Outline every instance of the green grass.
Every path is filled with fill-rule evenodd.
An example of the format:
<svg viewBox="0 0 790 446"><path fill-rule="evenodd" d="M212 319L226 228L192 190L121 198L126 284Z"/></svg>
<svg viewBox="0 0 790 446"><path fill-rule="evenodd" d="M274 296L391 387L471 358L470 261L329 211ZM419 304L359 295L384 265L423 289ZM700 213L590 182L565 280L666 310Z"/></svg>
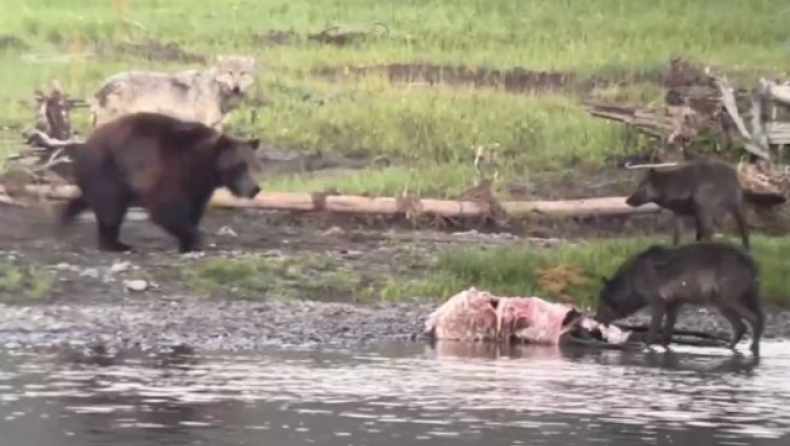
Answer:
<svg viewBox="0 0 790 446"><path fill-rule="evenodd" d="M52 274L35 266L30 266L22 265L12 261L0 260L0 297L3 301L16 300L23 298L39 299L43 297L51 290L54 278Z"/></svg>
<svg viewBox="0 0 790 446"><path fill-rule="evenodd" d="M626 258L644 249L652 243L666 243L666 238L650 238L611 240L592 240L579 244L564 244L554 249L539 249L529 245L498 247L489 250L465 249L448 252L441 256L427 278L423 280L391 284L390 288L382 290L382 297L392 299L402 295L414 295L446 298L473 285L497 294L516 296L538 296L550 299L561 300L588 307L595 302L600 289L602 276L610 276ZM790 238L753 237L753 253L761 268L761 293L764 301L786 307L790 304L790 277L786 274L790 267L790 261L785 254L790 247Z"/></svg>
<svg viewBox="0 0 790 446"><path fill-rule="evenodd" d="M198 261L185 271L185 283L206 294L251 299L332 299L361 302L424 299L438 303L471 286L504 296L537 296L550 300L567 302L586 308L594 307L601 284L601 276L609 277L629 257L655 243L667 244L666 237L657 236L637 239L594 239L583 242L563 242L558 247L540 248L526 242L515 242L506 246L483 245L472 248L462 247L445 248L437 254L431 251L410 251L408 256L398 255L390 259L392 264L382 264L382 258L365 258L350 262L332 254L305 254L281 257L269 257L259 254L228 258L212 258ZM753 240L753 253L761 269L761 294L765 302L787 308L790 304L790 278L786 273L790 268L790 261L785 254L790 247L790 239L755 236ZM738 244L739 240L728 237L728 241Z"/></svg>
<svg viewBox="0 0 790 446"><path fill-rule="evenodd" d="M539 97L521 97L505 93L443 88L431 90L399 90L388 87L373 89L363 85L354 95L331 102L323 107L295 106L285 102L275 105L262 124L268 137L275 145L333 152L363 154L372 157L382 154L397 162L396 166L382 170L367 170L342 176L342 191L348 193L367 191L374 193L400 192L405 186L429 196L446 196L456 194L470 185L475 178L473 163L476 145L481 144L490 147L498 143L499 174L505 178L526 178L532 171L552 170L584 161L599 161L617 145L623 131L603 121L591 119L571 100L561 95L546 95ZM295 178L275 178L263 184L269 190L317 191L322 187L337 186L338 178L323 176L306 180L302 175Z"/></svg>
<svg viewBox="0 0 790 446"><path fill-rule="evenodd" d="M744 79L785 74L790 68L790 12L784 0L658 0L646 3L629 0L542 1L466 0L426 1L358 0L246 0L211 2L192 0L81 0L67 3L50 0L0 0L1 10L14 12L0 16L2 34L19 37L28 47L0 49L0 127L10 130L0 137L0 153L18 150L17 131L32 118L31 98L34 88L47 88L50 79L56 76L73 96L84 97L93 93L104 76L130 69L177 70L187 65L130 57L31 62L24 55L53 56L92 50L93 45L152 39L178 42L188 51L205 54L242 53L255 55L260 62L259 89L252 94L269 98L272 106L259 110L257 122L250 121L250 105L231 115L232 131L253 132L280 148L390 156L397 166L384 171L301 181L297 178L271 180L264 185L298 191L326 185L345 191L398 192L410 181L412 189L433 195L447 195L472 183L472 144L500 144L503 180L520 180L527 172L578 163L597 165L624 143L620 126L591 118L577 105L584 95L577 90L516 96L493 88L391 84L375 74L356 82L352 76L336 83L312 74L313 68L421 62L507 69L520 65L534 70L567 70L583 75L604 74L615 78L629 72L654 72L663 68L673 54L711 65ZM390 26L391 36L340 48L323 46L300 39L286 45L266 46L254 37L272 30L292 30L302 36L333 24L363 24L380 21ZM655 85L639 84L596 92L598 96L654 100L662 97ZM78 109L73 118L78 127L86 131L87 112ZM325 106L316 105L319 98L327 99Z"/></svg>
<svg viewBox="0 0 790 446"><path fill-rule="evenodd" d="M348 296L362 291L360 278L349 269L335 263L325 256L313 254L274 258L258 255L250 255L239 258L228 258L218 257L201 261L186 270L185 274L186 282L198 291L212 295L218 293L228 293L234 297L248 299L268 299L325 298L329 295L342 294Z"/></svg>

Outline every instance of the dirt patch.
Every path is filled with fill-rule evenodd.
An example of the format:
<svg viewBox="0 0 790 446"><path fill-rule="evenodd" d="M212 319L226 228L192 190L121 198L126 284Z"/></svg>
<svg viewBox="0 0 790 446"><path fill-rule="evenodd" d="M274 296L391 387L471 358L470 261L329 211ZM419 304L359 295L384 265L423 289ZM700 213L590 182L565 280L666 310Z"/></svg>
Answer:
<svg viewBox="0 0 790 446"><path fill-rule="evenodd" d="M444 246L471 242L468 238L433 232L415 234L405 231L385 232L363 228L348 221L342 229L337 218L323 220L321 216L294 218L284 213L212 210L202 226L206 247L204 256L183 256L176 253L174 241L156 227L133 213L122 230L122 239L136 247L137 252L117 255L98 252L95 248L95 223L90 219L67 231L58 231L50 215L34 209L5 208L0 216L1 276L3 269L13 274L33 269L47 272L55 279L44 300L63 302L115 301L131 295L141 298L183 293L188 290L217 297L264 299L271 297L332 301L348 301L355 293L395 274L405 279L425 269L426 265ZM15 288L5 293L0 289L4 301L31 300ZM141 280L150 285L140 292L128 291L125 281ZM478 236L471 241L497 243L498 237ZM204 284L228 286L201 288Z"/></svg>
<svg viewBox="0 0 790 446"><path fill-rule="evenodd" d="M13 35L7 34L0 34L0 51L4 51L25 50L29 49L30 47L25 41L20 38Z"/></svg>
<svg viewBox="0 0 790 446"><path fill-rule="evenodd" d="M302 35L292 30L279 30L273 29L255 33L251 36L254 44L266 46L273 46L302 43L314 43L342 47L371 40L391 37L388 25L378 22L370 24L344 25L334 25L315 32Z"/></svg>
<svg viewBox="0 0 790 446"><path fill-rule="evenodd" d="M95 40L87 40L79 36L75 38L64 35L56 30L47 35L48 42L59 49L72 53L90 50L100 58L109 59L117 59L123 57L132 57L145 59L149 61L156 61L204 64L210 60L208 56L187 51L177 42L163 42L152 39L147 39L141 42L123 42L117 43Z"/></svg>
<svg viewBox="0 0 790 446"><path fill-rule="evenodd" d="M314 69L312 73L317 76L337 80L353 76L357 78L372 74L385 75L391 83L409 83L422 82L432 85L439 84L499 88L509 92L520 93L549 90L566 90L571 89L585 92L614 85L640 83L653 83L669 88L676 88L694 85L705 80L704 74L700 69L688 62L681 59L672 59L666 69L640 72L631 72L624 70L610 70L606 73L584 76L576 73L563 71L541 71L531 70L525 67L516 67L505 70L459 65L439 65L428 63L402 63L349 67L322 67Z"/></svg>
<svg viewBox="0 0 790 446"><path fill-rule="evenodd" d="M485 221L448 224L438 230L434 221L410 221L400 217L356 217L334 214L295 215L291 213L213 209L202 226L206 248L203 257L182 256L176 253L175 242L157 227L133 213L122 230L122 239L136 248L138 252L113 255L95 250L95 223L89 218L66 232L55 227L52 216L35 209L7 208L0 216L0 243L3 253L2 261L13 265L12 273L34 270L23 290L9 290L1 301L30 300L27 294L38 295L36 301L74 302L113 301L133 296L145 298L192 291L217 297L264 299L270 297L327 301L342 301L365 296L367 291L380 291L389 279L419 279L443 250L474 245L498 245L510 243L518 236L536 237L535 246L552 242L551 237L576 238L594 236L621 236L628 233L656 232L652 228L667 225L666 219L655 217L641 221L625 218L562 220L538 219L496 227ZM128 280L147 282L144 291L128 290ZM50 287L42 294L41 287L45 284Z"/></svg>
<svg viewBox="0 0 790 446"><path fill-rule="evenodd" d="M204 55L185 51L177 42L168 42L164 43L150 39L140 43L124 42L112 45L103 44L97 45L96 50L100 57L107 57L128 56L142 58L151 61L164 61L175 62L196 63L203 64L207 62L208 57Z"/></svg>
<svg viewBox="0 0 790 446"><path fill-rule="evenodd" d="M253 43L264 46L277 46L297 43L303 39L299 34L292 30L266 30L261 32L255 33L252 36Z"/></svg>
<svg viewBox="0 0 790 446"><path fill-rule="evenodd" d="M538 90L562 89L578 83L577 76L571 73L559 72L547 72L533 71L520 67L508 70L501 70L478 67L469 67L462 65L438 65L426 63L413 63L409 64L388 64L368 66L344 67L323 67L314 69L311 74L336 81L353 75L357 79L369 75L385 75L391 83L414 83L419 82L434 85L438 84L455 85L469 84L478 87L498 87L510 92L524 92Z"/></svg>

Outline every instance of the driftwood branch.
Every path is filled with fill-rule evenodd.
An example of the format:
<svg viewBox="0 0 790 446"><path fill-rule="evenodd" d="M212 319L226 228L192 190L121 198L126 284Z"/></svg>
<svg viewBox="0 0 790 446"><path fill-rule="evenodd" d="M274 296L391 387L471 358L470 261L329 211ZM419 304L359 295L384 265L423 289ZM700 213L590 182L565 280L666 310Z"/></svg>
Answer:
<svg viewBox="0 0 790 446"><path fill-rule="evenodd" d="M769 122L764 124L764 129L770 143L779 145L786 144L790 144L790 123L780 122Z"/></svg>
<svg viewBox="0 0 790 446"><path fill-rule="evenodd" d="M10 197L5 191L2 185L0 185L0 204L14 206L23 207L27 207L26 205L15 200Z"/></svg>
<svg viewBox="0 0 790 446"><path fill-rule="evenodd" d="M72 131L69 113L75 107L83 107L87 105L83 100L70 98L64 91L57 79L54 79L49 93L45 93L39 90L34 91L34 106L35 118L34 123L22 131L24 142L29 148L20 153L9 155L6 159L8 169L21 172L35 183L54 181L55 183L63 182L63 178L71 176L71 161L69 156L73 148L85 142L84 138Z"/></svg>
<svg viewBox="0 0 790 446"><path fill-rule="evenodd" d="M595 117L625 123L638 131L651 137L660 138L672 131L672 123L663 117L658 110L640 109L634 106L596 103L590 102L585 104L588 112Z"/></svg>
<svg viewBox="0 0 790 446"><path fill-rule="evenodd" d="M768 137L764 126L763 115L763 96L759 94L752 96L751 112L752 142L765 151L766 159L770 159L769 142Z"/></svg>
<svg viewBox="0 0 790 446"><path fill-rule="evenodd" d="M403 200L397 197L370 197L339 195L324 196L318 201L314 194L294 193L263 192L253 199L241 199L234 197L225 189L219 189L211 198L210 205L214 207L227 208L251 208L290 211L313 212L325 211L334 213L399 215L414 208L421 214L437 215L453 218L464 218L486 216L491 213L491 205L481 202L413 198L410 209L404 209ZM650 204L634 208L625 204L625 197L607 197L601 198L561 201L503 202L499 204L510 217L543 216L561 218L570 217L630 215L658 213L660 210L657 206ZM77 186L26 185L23 193L54 199L68 199L78 195Z"/></svg>
<svg viewBox="0 0 790 446"><path fill-rule="evenodd" d="M765 79L761 79L760 81L763 93L767 95L772 100L790 106L790 84L785 84L781 85L773 81Z"/></svg>
<svg viewBox="0 0 790 446"><path fill-rule="evenodd" d="M710 77L720 90L722 103L728 114L735 124L744 147L748 152L763 160L770 161L771 157L761 119L761 104L759 98L753 98L752 105L752 117L753 133L749 132L738 110L733 89L724 75L714 75L708 66L704 71Z"/></svg>
<svg viewBox="0 0 790 446"><path fill-rule="evenodd" d="M790 145L790 123L777 122L777 107L790 106L790 83L780 84L771 80L761 79L761 85L753 91L733 88L725 74L711 72L711 68L699 69L691 67L669 76L666 85L668 89L661 107L618 104L586 103L587 110L592 116L624 123L629 127L653 139L651 152L647 159L662 161L693 158L699 154L699 150L712 143L717 148L729 147L736 140L749 154L757 159L763 168L772 164L774 146ZM770 101L773 106L773 116L766 112Z"/></svg>
<svg viewBox="0 0 790 446"><path fill-rule="evenodd" d="M77 135L73 135L64 140L49 135L43 131L38 129L30 129L22 133L26 140L26 143L35 147L40 147L44 149L53 150L61 149L68 146L80 144L84 142L84 137Z"/></svg>

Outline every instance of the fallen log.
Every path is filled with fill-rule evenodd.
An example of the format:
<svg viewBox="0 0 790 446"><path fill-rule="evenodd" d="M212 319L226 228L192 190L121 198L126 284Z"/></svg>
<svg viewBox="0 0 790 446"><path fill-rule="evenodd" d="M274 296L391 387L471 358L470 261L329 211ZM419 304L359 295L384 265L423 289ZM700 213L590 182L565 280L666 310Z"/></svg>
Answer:
<svg viewBox="0 0 790 446"><path fill-rule="evenodd" d="M782 103L786 105L790 105L790 84L779 84L773 81L761 78L760 83L763 90L771 100Z"/></svg>
<svg viewBox="0 0 790 446"><path fill-rule="evenodd" d="M209 206L224 208L247 208L310 212L326 211L340 213L375 214L387 214L394 215L412 212L419 214L432 214L450 218L479 217L490 215L491 205L485 202L389 197L373 197L296 193L270 192L262 192L252 199L242 199L234 197L224 188L215 192L210 201ZM561 218L595 216L606 216L644 214L658 213L661 209L651 203L635 208L625 205L625 197L605 197L598 198L557 201L538 201L526 202L512 201L499 203L509 217L544 216ZM51 199L68 199L78 195L78 188L74 186L27 185L20 189L20 193Z"/></svg>
<svg viewBox="0 0 790 446"><path fill-rule="evenodd" d="M790 144L790 123L780 122L769 122L764 124L764 128L768 138L769 143L777 145Z"/></svg>
<svg viewBox="0 0 790 446"><path fill-rule="evenodd" d="M2 188L2 186L0 186L0 204L5 205L22 207L26 207L27 206L22 203L20 203L15 200L14 200L7 195Z"/></svg>

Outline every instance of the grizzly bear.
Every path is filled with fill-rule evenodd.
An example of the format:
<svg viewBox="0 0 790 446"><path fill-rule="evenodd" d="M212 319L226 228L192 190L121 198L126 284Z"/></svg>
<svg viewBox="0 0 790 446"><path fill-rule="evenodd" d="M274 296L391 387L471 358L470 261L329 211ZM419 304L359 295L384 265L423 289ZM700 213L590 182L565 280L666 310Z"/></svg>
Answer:
<svg viewBox="0 0 790 446"><path fill-rule="evenodd" d="M139 112L121 116L97 128L72 154L74 178L82 196L70 200L61 211L59 221L62 226L70 225L79 214L89 209L95 213L98 229L98 250L116 252L130 251L132 247L119 240L120 229L129 207L135 205L145 209L151 221L178 240L180 253L184 253L201 249L201 238L198 228L207 204L215 189L225 186L237 197L252 198L261 191L251 174L259 139L242 140L221 133L199 122L185 121L157 113Z"/></svg>

